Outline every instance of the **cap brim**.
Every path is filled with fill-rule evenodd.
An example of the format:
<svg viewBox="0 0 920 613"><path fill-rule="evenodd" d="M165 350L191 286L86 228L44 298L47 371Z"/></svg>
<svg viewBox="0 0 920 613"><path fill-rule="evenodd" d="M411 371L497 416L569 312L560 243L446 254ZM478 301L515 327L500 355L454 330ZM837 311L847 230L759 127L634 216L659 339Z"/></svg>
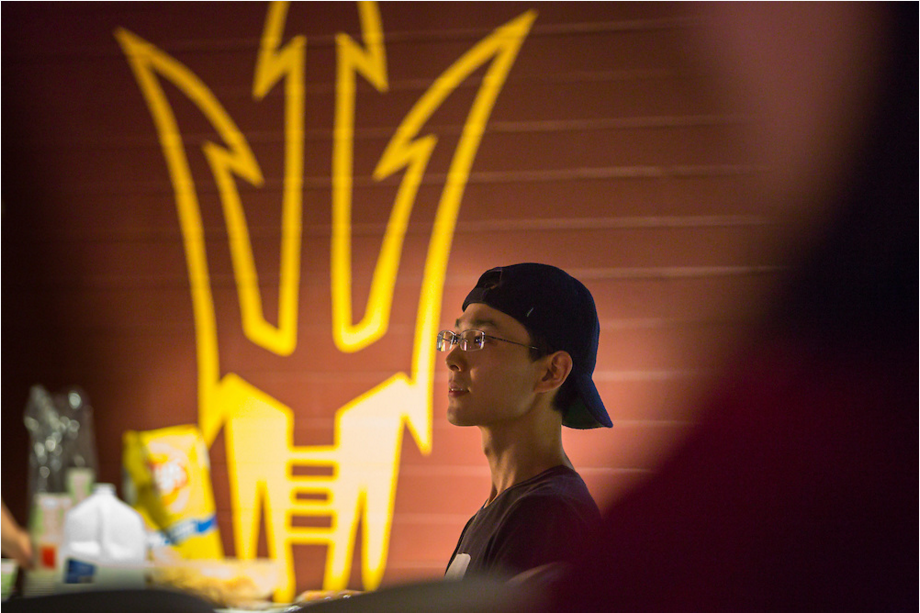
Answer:
<svg viewBox="0 0 920 613"><path fill-rule="evenodd" d="M601 427L612 427L612 422L606 410L590 374L579 373L581 374L572 374L575 378L574 384L578 392L578 398L567 410L563 418L563 425L574 429L589 429Z"/></svg>

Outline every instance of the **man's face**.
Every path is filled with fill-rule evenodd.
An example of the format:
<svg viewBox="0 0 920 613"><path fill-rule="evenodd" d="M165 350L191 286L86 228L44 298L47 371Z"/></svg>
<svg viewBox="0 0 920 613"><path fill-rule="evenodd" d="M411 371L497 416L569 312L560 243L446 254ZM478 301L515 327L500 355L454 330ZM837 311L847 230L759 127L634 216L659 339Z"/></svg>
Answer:
<svg viewBox="0 0 920 613"><path fill-rule="evenodd" d="M528 347L487 338L482 349L475 351L462 351L457 344L447 355L446 362L449 369L448 402L447 416L450 423L460 426L488 426L515 419L526 413L533 405L537 396L534 388L540 377L540 360L532 361ZM455 332L459 333L472 329L481 330L486 334L529 346L530 340L526 328L513 318L484 304L470 304L457 321Z"/></svg>

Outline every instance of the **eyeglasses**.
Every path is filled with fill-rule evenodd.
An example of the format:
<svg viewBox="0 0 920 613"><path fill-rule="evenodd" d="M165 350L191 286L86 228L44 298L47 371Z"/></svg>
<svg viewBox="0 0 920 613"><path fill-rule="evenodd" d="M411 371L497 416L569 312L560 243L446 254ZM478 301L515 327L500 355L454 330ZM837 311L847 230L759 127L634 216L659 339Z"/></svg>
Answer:
<svg viewBox="0 0 920 613"><path fill-rule="evenodd" d="M462 351L477 351L482 349L487 339L495 340L509 343L529 348L530 349L539 350L539 348L514 341L509 340L486 334L480 330L471 329L458 334L448 330L444 330L438 333L437 338L436 347L438 351L446 352L452 350L454 346L458 345Z"/></svg>

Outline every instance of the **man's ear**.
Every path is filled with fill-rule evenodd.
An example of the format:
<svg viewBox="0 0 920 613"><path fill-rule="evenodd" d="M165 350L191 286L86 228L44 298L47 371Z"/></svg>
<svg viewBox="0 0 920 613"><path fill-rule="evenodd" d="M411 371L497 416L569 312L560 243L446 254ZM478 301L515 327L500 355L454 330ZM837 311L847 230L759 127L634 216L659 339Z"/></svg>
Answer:
<svg viewBox="0 0 920 613"><path fill-rule="evenodd" d="M545 392L551 391L560 387L565 381L572 369L573 365L571 356L566 351L557 351L540 359L544 366L542 376L538 382L536 387L536 391Z"/></svg>

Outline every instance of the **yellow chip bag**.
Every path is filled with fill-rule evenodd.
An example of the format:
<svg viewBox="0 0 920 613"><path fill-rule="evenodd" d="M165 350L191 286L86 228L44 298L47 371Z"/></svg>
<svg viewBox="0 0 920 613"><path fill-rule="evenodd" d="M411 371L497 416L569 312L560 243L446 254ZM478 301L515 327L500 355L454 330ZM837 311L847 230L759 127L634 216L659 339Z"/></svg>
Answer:
<svg viewBox="0 0 920 613"><path fill-rule="evenodd" d="M222 545L218 529L210 473L210 466L207 448L197 427L188 425L141 432L129 431L124 434L123 464L125 483L124 491L126 500L143 516L150 529L159 532L166 544L171 545L184 559L215 559L223 557Z"/></svg>

